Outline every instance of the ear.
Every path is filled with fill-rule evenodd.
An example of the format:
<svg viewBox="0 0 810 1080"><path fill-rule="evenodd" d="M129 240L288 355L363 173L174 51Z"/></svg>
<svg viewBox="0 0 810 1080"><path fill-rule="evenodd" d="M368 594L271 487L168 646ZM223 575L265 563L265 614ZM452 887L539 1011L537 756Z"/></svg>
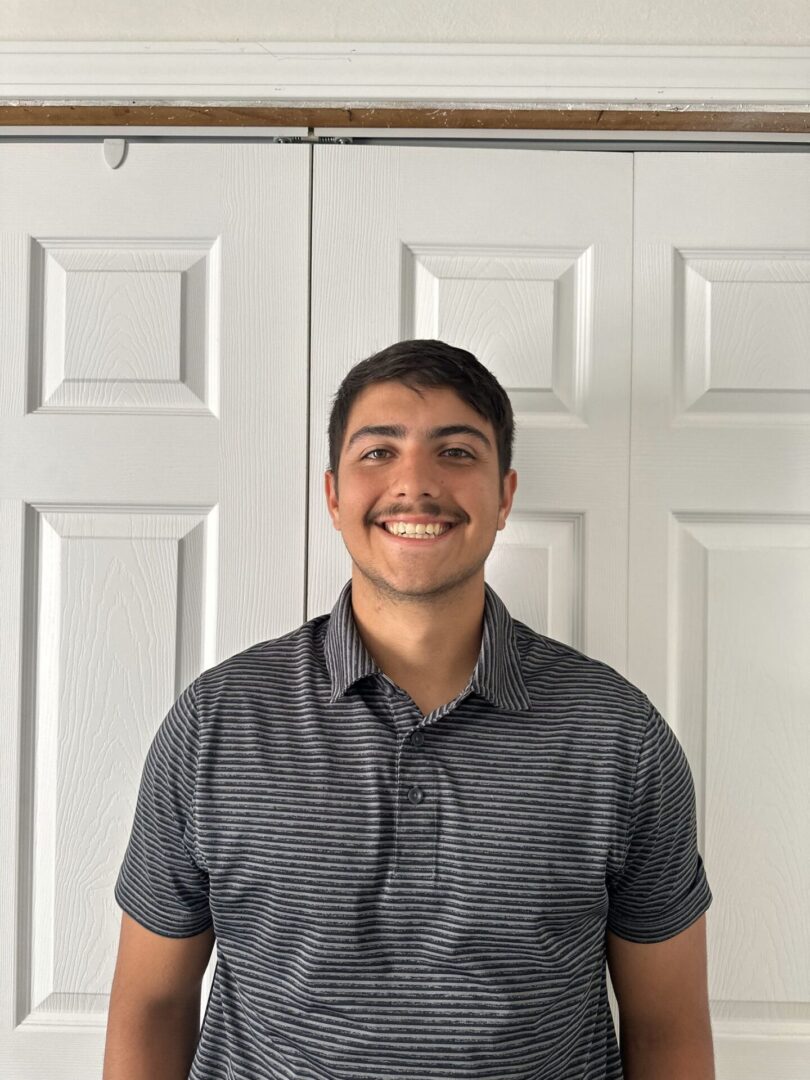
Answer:
<svg viewBox="0 0 810 1080"><path fill-rule="evenodd" d="M339 520L339 507L337 495L335 489L335 484L334 475L330 467L324 472L324 485L327 508L333 523L335 529L340 531Z"/></svg>
<svg viewBox="0 0 810 1080"><path fill-rule="evenodd" d="M498 521L498 531L504 528L512 506L514 495L517 485L517 472L513 469L509 469L503 479L503 496L500 503Z"/></svg>

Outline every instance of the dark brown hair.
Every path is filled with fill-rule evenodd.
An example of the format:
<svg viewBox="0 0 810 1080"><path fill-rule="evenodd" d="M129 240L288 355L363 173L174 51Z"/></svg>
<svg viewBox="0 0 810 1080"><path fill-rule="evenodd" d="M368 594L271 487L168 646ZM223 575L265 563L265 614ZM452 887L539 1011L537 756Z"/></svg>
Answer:
<svg viewBox="0 0 810 1080"><path fill-rule="evenodd" d="M492 424L496 438L502 493L504 478L511 466L514 438L514 415L508 395L492 373L470 352L436 339L411 339L397 342L359 362L347 373L334 396L328 424L329 466L337 489L338 464L350 411L355 398L366 386L383 381L398 381L420 393L419 387L450 388L479 414Z"/></svg>

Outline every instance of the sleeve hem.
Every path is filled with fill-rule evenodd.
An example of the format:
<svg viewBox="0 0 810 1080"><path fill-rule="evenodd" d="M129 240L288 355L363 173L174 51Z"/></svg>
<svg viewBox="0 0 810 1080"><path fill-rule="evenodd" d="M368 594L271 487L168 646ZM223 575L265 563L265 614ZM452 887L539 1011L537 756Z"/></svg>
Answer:
<svg viewBox="0 0 810 1080"><path fill-rule="evenodd" d="M658 943L669 939L683 932L707 911L713 901L713 896L707 884L706 891L701 893L690 906L663 922L659 918L645 926L639 921L631 924L615 918L607 921L606 928L618 937L628 941L639 943Z"/></svg>
<svg viewBox="0 0 810 1080"><path fill-rule="evenodd" d="M114 891L114 897L118 907L144 928L157 935L169 938L186 938L199 935L214 924L211 915L203 916L196 922L178 929L164 920L155 918L154 914L140 906L134 904L116 887Z"/></svg>

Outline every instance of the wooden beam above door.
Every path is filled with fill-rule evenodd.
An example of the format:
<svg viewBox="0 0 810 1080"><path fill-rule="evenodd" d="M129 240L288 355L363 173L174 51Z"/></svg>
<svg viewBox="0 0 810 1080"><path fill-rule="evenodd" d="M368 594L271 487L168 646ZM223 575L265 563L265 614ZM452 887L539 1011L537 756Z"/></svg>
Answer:
<svg viewBox="0 0 810 1080"><path fill-rule="evenodd" d="M335 127L359 134L366 128L423 129L516 130L570 130L612 132L643 132L660 131L707 132L810 133L810 112L657 109L585 108L474 108L445 106L440 109L410 106L378 108L373 107L263 106L207 106L135 104L80 105L34 104L26 102L14 105L0 104L0 126L97 126L102 125L172 127Z"/></svg>

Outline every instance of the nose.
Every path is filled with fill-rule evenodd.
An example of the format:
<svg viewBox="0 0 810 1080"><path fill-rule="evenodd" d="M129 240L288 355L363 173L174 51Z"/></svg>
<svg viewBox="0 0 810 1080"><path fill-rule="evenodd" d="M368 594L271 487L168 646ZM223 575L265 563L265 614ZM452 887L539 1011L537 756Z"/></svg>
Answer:
<svg viewBox="0 0 810 1080"><path fill-rule="evenodd" d="M441 489L441 484L438 474L438 468L430 451L426 454L418 452L409 456L404 454L400 457L398 466L391 480L391 489L397 498L407 497L416 498L437 496Z"/></svg>

